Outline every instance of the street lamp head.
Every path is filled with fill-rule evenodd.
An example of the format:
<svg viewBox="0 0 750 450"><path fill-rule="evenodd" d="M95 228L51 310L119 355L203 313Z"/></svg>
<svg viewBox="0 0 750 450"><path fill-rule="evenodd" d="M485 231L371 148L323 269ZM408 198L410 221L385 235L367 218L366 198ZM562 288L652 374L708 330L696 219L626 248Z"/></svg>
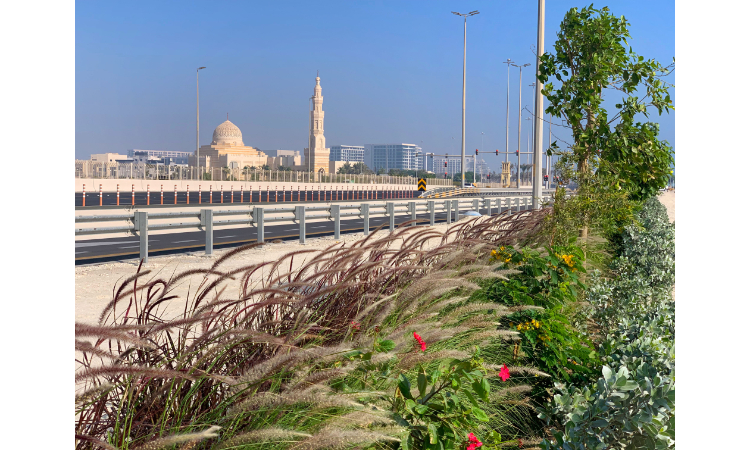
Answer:
<svg viewBox="0 0 750 450"><path fill-rule="evenodd" d="M479 14L479 11L474 11L472 12L471 12L467 15L471 16Z"/></svg>
<svg viewBox="0 0 750 450"><path fill-rule="evenodd" d="M457 12L453 12L451 13L459 16L463 16L463 15Z"/></svg>
<svg viewBox="0 0 750 450"><path fill-rule="evenodd" d="M207 67L203 66L205 67L199 67L197 70L205 69Z"/></svg>

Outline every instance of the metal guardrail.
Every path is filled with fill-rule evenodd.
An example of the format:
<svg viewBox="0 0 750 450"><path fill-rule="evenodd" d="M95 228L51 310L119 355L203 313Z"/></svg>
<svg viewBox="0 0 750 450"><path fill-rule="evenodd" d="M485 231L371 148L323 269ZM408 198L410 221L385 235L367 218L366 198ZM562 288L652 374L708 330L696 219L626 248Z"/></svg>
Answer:
<svg viewBox="0 0 750 450"><path fill-rule="evenodd" d="M74 235L78 236L127 232L140 237L140 258L147 262L148 258L148 230L196 229L205 231L205 255L213 255L213 231L215 226L243 225L254 226L257 230L257 242L261 243L265 241L265 224L276 222L291 222L299 224L299 242L304 244L306 240L306 224L308 220L320 219L334 221L334 239L340 239L340 223L342 217L359 217L363 219L364 234L368 235L370 231L370 215L382 215L389 218L388 227L390 231L394 231L396 215L409 214L411 220L417 220L417 213L429 213L429 225L434 226L436 212L447 213L447 224L460 219L460 209L468 206L471 210L489 215L495 210L499 213L504 210L520 211L522 207L531 207L532 197L517 197L400 201L393 201L374 203L318 205L314 206L301 205L285 207L254 206L251 210L226 210L202 209L198 212L165 212L151 213L144 211L137 211L131 214L75 216L75 224L82 223L118 221L128 221L128 225L106 227L76 228ZM177 219L173 222L148 224L150 219ZM218 220L214 216L246 216L242 218ZM552 196L543 196L542 202L552 201Z"/></svg>

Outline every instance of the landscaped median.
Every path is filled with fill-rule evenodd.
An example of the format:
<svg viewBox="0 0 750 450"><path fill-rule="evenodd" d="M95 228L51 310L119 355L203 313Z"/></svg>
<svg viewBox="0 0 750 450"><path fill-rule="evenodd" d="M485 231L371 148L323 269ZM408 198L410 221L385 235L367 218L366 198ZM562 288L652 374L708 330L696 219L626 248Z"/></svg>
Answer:
<svg viewBox="0 0 750 450"><path fill-rule="evenodd" d="M674 395L673 305L668 295L673 281L673 240L656 204L647 202L638 224L626 228L621 249L603 273L587 270L583 251L574 245L546 247L535 245L549 210L459 222L445 235L426 228L375 234L348 247L333 246L290 272L285 270L301 252L273 261L223 271L221 266L250 247L230 251L201 274L203 281L188 298L172 297L175 287L193 273L162 275L139 271L119 285L96 325L76 324L77 344L83 367L76 378L85 391L76 398L78 448L462 448L546 447L595 448L594 438L604 444L653 441L656 447L673 445ZM159 313L170 302L184 302L184 314L164 322ZM423 241L443 237L445 244L421 251ZM239 279L240 292L227 292L221 286ZM269 276L251 283L252 274L263 269Z"/></svg>

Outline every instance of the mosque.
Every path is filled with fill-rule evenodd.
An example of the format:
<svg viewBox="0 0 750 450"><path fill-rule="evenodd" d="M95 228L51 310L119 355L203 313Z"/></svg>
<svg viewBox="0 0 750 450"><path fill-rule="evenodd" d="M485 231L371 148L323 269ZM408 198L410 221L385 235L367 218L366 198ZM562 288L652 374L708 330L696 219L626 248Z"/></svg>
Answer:
<svg viewBox="0 0 750 450"><path fill-rule="evenodd" d="M241 129L227 119L214 130L211 144L200 146L198 155L191 156L189 164L193 166L200 166L213 168L232 167L261 167L266 164L272 167L277 167L281 161L274 161L281 156L272 157L253 147L244 145ZM334 172L342 162L329 161L330 149L325 147L325 140L323 123L324 118L322 89L320 85L320 77L316 75L316 83L312 97L313 109L310 113L310 126L309 147L304 149L305 163L302 165L298 155L292 168L299 171Z"/></svg>

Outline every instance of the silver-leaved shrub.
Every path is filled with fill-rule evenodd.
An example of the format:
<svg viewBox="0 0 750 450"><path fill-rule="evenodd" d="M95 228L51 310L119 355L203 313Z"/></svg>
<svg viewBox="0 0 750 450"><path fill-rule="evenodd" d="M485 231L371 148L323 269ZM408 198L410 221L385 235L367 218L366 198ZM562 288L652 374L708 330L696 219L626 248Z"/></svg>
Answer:
<svg viewBox="0 0 750 450"><path fill-rule="evenodd" d="M555 384L556 392L551 403L540 409L539 417L555 427L554 438L541 444L544 449L674 449L675 395L675 308L671 293L674 282L674 225L669 222L665 208L653 197L646 201L638 216L639 224L626 227L622 237L622 254L612 262L611 271L614 276L608 279L594 272L587 293L590 317L603 329L603 340L599 350L604 365L601 378L593 385L582 389L562 384Z"/></svg>

